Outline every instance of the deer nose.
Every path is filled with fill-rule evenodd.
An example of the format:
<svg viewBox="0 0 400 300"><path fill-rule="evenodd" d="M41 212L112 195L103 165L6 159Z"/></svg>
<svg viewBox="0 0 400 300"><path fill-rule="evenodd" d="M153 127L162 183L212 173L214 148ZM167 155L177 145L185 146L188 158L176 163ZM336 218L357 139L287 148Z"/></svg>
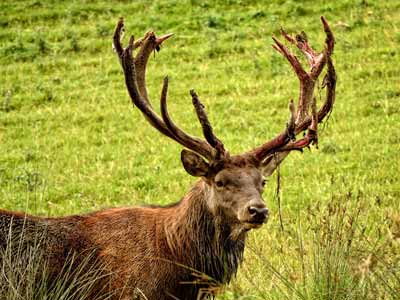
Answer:
<svg viewBox="0 0 400 300"><path fill-rule="evenodd" d="M267 219L268 215L268 208L267 208L264 206L250 206L248 209L248 211L250 215L251 222L255 222L260 223L264 222Z"/></svg>

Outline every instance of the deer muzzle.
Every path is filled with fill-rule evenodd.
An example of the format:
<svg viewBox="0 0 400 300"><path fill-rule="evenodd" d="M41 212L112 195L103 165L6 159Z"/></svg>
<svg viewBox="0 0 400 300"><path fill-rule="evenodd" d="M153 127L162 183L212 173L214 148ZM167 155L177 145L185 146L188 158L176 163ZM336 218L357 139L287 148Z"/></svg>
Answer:
<svg viewBox="0 0 400 300"><path fill-rule="evenodd" d="M269 214L269 210L268 209L262 201L253 201L247 206L246 211L246 220L244 223L246 229L255 229L260 227L265 223L267 222Z"/></svg>

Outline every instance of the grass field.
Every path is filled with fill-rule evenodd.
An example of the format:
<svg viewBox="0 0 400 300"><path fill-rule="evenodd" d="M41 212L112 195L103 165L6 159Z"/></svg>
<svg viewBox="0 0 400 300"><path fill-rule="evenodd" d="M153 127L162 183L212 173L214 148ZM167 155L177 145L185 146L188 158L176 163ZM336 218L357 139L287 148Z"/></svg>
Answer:
<svg viewBox="0 0 400 300"><path fill-rule="evenodd" d="M1 1L0 6L0 208L22 210L34 214L54 216L83 213L106 207L145 204L166 204L179 200L195 180L186 173L180 163L180 146L163 137L146 123L136 108L132 109L125 87L122 71L111 48L111 36L118 17L124 16L128 33L139 37L151 28L160 34L171 32L176 34L149 63L147 87L157 108L163 75L170 76L169 108L174 120L189 132L200 135L200 129L190 102L189 89L195 88L206 107L217 134L232 153L243 152L263 142L281 131L287 119L287 104L290 98L297 98L298 82L287 62L273 50L271 36L278 35L281 25L290 33L306 30L312 45L319 50L325 37L318 17L324 15L330 23L336 38L334 61L338 75L336 104L331 118L320 134L320 147L304 154L292 153L282 165L280 193L284 231L280 229L276 195L276 174L270 179L264 196L271 211L271 221L260 230L251 233L244 265L235 281L226 290L220 298L234 299L399 299L400 291L400 130L400 1L394 1L273 1L193 1L17 1Z"/></svg>

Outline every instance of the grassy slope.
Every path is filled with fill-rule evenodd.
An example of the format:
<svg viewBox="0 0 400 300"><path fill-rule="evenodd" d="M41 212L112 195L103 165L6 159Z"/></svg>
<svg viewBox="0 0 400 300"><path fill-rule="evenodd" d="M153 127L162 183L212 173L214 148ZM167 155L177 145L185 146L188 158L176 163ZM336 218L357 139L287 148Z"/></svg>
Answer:
<svg viewBox="0 0 400 300"><path fill-rule="evenodd" d="M319 19L322 14L329 20L337 40L334 59L338 74L337 103L329 123L320 135L320 151L292 154L282 168L282 205L284 221L289 228L302 218L306 207L318 201L326 202L334 195L362 203L366 213L361 216L364 222L390 224L388 216L399 210L400 185L398 180L400 140L399 75L400 3L396 1L338 1L327 4L323 1L305 1L302 5L294 1L192 1L141 1L124 3L37 1L1 2L0 43L1 84L0 91L0 206L7 209L22 210L44 215L59 215L79 213L110 206L149 203L169 203L179 199L194 180L185 173L179 161L180 146L162 137L146 123L136 110L131 109L118 62L111 50L111 35L118 16L125 16L128 33L139 36L152 27L158 33L175 32L175 36L150 63L148 84L153 100L158 101L162 77L170 75L170 110L176 121L189 131L200 134L187 90L194 87L206 105L215 130L233 154L244 151L266 140L281 130L287 120L287 100L297 97L297 80L286 62L270 47L272 35L277 35L281 24L290 32L305 30L312 44L319 48L324 38ZM251 236L252 243L264 246L262 251L273 256L284 241L278 228L274 178L264 195L273 212L270 224ZM251 293L251 285L241 276L238 286L242 286L244 293ZM262 263L249 259L246 265L256 273Z"/></svg>

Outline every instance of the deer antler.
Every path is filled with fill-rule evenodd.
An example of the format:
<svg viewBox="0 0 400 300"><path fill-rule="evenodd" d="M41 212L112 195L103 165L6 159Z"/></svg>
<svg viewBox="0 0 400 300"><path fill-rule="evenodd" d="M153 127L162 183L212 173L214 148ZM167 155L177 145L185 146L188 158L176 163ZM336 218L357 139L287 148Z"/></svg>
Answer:
<svg viewBox="0 0 400 300"><path fill-rule="evenodd" d="M275 44L272 46L287 59L295 72L300 82L300 90L298 104L295 110L293 102L289 105L291 116L286 129L279 135L248 153L259 161L263 161L270 164L268 172L270 175L280 162L293 150L300 150L312 144L317 144L318 140L318 125L332 109L335 98L336 76L335 70L331 58L334 47L334 37L325 18L321 16L321 20L326 34L326 44L324 50L319 54L310 47L304 32L298 35L294 38L290 36L282 29L281 33L286 40L298 47L305 56L311 68L309 72L305 71L297 57L290 52L278 39L273 38ZM314 87L324 67L327 63L328 70L323 82L323 86L327 88L326 99L318 112L314 95ZM295 136L308 128L305 137L295 142ZM279 153L275 160L271 159L275 153ZM307 112L311 106L311 115Z"/></svg>
<svg viewBox="0 0 400 300"><path fill-rule="evenodd" d="M271 174L276 168L292 150L301 150L311 144L318 144L318 125L326 116L332 110L335 98L336 74L331 58L334 47L334 37L325 19L320 17L326 34L326 44L324 50L319 54L309 46L307 38L304 32L293 38L282 29L281 33L288 42L298 47L305 56L311 68L307 73L296 56L291 53L281 42L274 38L275 43L273 47L287 59L298 77L300 84L299 100L296 109L292 100L289 106L291 115L285 130L274 138L266 142L262 145L244 154L267 166L266 174ZM145 81L146 77L146 67L150 54L155 50L159 50L160 45L173 34L168 34L157 38L153 32L149 32L141 39L135 42L132 36L126 49L121 46L121 41L124 24L122 17L117 24L113 39L113 44L121 63L124 72L126 85L133 104L139 108L150 124L162 133L189 149L201 155L211 161L229 155L221 141L215 136L203 106L194 90L190 91L194 107L203 130L204 140L191 136L178 127L170 118L167 107L168 77L164 78L161 96L161 118L153 109L147 93ZM326 99L318 112L314 91L315 85L325 65L328 69L322 85L327 88ZM295 139L296 135L305 130L308 130L303 138L297 141ZM135 48L139 49L135 57L132 56ZM311 106L311 114L308 112Z"/></svg>
<svg viewBox="0 0 400 300"><path fill-rule="evenodd" d="M161 119L155 112L152 107L147 93L145 79L147 62L150 55L154 50L159 50L160 45L173 34L168 34L157 38L153 32L149 32L141 39L135 42L133 37L130 38L128 46L123 49L121 41L124 24L122 17L118 22L114 33L113 40L114 48L118 55L124 72L126 85L133 104L141 111L150 124L162 133L179 143L183 146L201 155L211 161L227 154L222 143L214 134L203 106L194 91L191 91L192 101L198 116L206 140L202 140L196 137L191 136L175 125L168 113L167 106L168 77L165 76L161 96ZM133 56L133 49L140 48L134 58Z"/></svg>

